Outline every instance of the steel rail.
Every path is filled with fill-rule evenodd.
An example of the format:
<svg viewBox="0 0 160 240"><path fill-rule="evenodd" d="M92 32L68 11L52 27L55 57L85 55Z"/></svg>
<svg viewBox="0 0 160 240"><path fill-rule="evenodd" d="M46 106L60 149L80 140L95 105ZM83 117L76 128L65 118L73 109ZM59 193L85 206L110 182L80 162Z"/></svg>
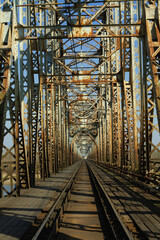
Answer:
<svg viewBox="0 0 160 240"><path fill-rule="evenodd" d="M54 204L47 215L42 223L36 233L33 237L32 240L36 240L38 238L46 224L49 220L51 216L54 212L55 211L57 206L60 200L61 202L62 198L65 199L68 194L68 189L71 189L72 185L72 183L73 183L80 168L82 164L82 162L81 162L76 170L72 175L70 179L59 196L56 200ZM63 198L64 193L65 195Z"/></svg>
<svg viewBox="0 0 160 240"><path fill-rule="evenodd" d="M123 230L126 235L126 237L130 240L134 240L134 238L131 233L122 221L122 220L119 215L115 207L110 198L106 192L103 186L100 181L96 175L96 172L95 171L89 162L87 160L87 164L89 168L97 182L99 186L99 187L102 191L106 198L114 213L116 217L116 218L121 226Z"/></svg>

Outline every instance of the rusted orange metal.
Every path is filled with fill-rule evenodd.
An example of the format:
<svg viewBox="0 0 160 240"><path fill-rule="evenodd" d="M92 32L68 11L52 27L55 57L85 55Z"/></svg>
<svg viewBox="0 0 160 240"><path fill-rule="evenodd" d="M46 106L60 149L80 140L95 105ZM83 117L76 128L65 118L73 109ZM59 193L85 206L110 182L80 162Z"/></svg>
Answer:
<svg viewBox="0 0 160 240"><path fill-rule="evenodd" d="M82 26L78 27L75 27L71 28L69 33L68 37L92 37L94 36L93 31L93 27L80 27L83 26L90 24L90 25L93 23L90 23L90 19L89 18L81 17L80 24ZM79 20L76 20L76 24L74 25L79 25Z"/></svg>
<svg viewBox="0 0 160 240"><path fill-rule="evenodd" d="M91 83L91 76L89 75L90 73L90 71L79 71L79 75L80 73L79 77L76 71L75 75L76 73L76 76L73 76L73 82L75 82L76 84L77 81L84 84L89 85L87 84Z"/></svg>
<svg viewBox="0 0 160 240"><path fill-rule="evenodd" d="M2 102L5 97L9 87L10 82L9 81L9 66L10 56L11 52L9 51L6 52L7 57L5 59L5 56L1 57L0 55L0 59L1 65L5 66L4 67L4 71L3 74L2 83L0 85L0 102Z"/></svg>

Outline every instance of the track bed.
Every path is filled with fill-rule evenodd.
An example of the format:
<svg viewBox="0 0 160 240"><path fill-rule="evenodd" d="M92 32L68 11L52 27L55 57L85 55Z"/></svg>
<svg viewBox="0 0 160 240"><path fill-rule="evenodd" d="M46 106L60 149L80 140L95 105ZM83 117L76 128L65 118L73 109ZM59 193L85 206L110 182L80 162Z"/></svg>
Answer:
<svg viewBox="0 0 160 240"><path fill-rule="evenodd" d="M100 224L97 207L96 206L95 199L90 180L89 175L86 164L84 162L80 170L76 179L76 182L73 190L71 193L70 201L68 202L66 210L59 229L59 232L56 237L57 240L69 240L74 239L78 240L82 239L87 240L99 240L104 239L102 230Z"/></svg>

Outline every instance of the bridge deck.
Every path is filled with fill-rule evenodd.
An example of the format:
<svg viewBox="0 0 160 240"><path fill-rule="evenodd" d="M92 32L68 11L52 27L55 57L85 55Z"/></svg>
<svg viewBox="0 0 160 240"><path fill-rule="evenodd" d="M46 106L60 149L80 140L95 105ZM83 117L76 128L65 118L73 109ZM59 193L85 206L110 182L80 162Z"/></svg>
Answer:
<svg viewBox="0 0 160 240"><path fill-rule="evenodd" d="M40 181L36 183L36 187L21 191L21 197L17 198L12 197L10 198L4 198L0 199L0 239L3 240L3 239L7 240L12 239L12 240L21 238L34 221L38 216L40 217L41 212L44 208L49 209L53 205L55 197L57 197L61 190L72 174L77 166L78 163L76 163L65 170L54 175L49 178L44 182Z"/></svg>

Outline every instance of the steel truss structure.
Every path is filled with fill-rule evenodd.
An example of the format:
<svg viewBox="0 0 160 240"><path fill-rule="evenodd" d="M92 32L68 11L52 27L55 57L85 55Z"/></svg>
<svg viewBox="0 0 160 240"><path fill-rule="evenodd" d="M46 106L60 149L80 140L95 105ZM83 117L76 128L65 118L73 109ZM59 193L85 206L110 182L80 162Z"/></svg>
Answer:
<svg viewBox="0 0 160 240"><path fill-rule="evenodd" d="M36 179L42 178L44 180L52 174L68 166L80 158L90 158L98 162L103 162L114 167L156 179L160 178L160 11L160 5L159 0L127 0L123 1L115 0L13 0L0 0L0 190L0 196L9 195L20 195L20 189L34 186Z"/></svg>

